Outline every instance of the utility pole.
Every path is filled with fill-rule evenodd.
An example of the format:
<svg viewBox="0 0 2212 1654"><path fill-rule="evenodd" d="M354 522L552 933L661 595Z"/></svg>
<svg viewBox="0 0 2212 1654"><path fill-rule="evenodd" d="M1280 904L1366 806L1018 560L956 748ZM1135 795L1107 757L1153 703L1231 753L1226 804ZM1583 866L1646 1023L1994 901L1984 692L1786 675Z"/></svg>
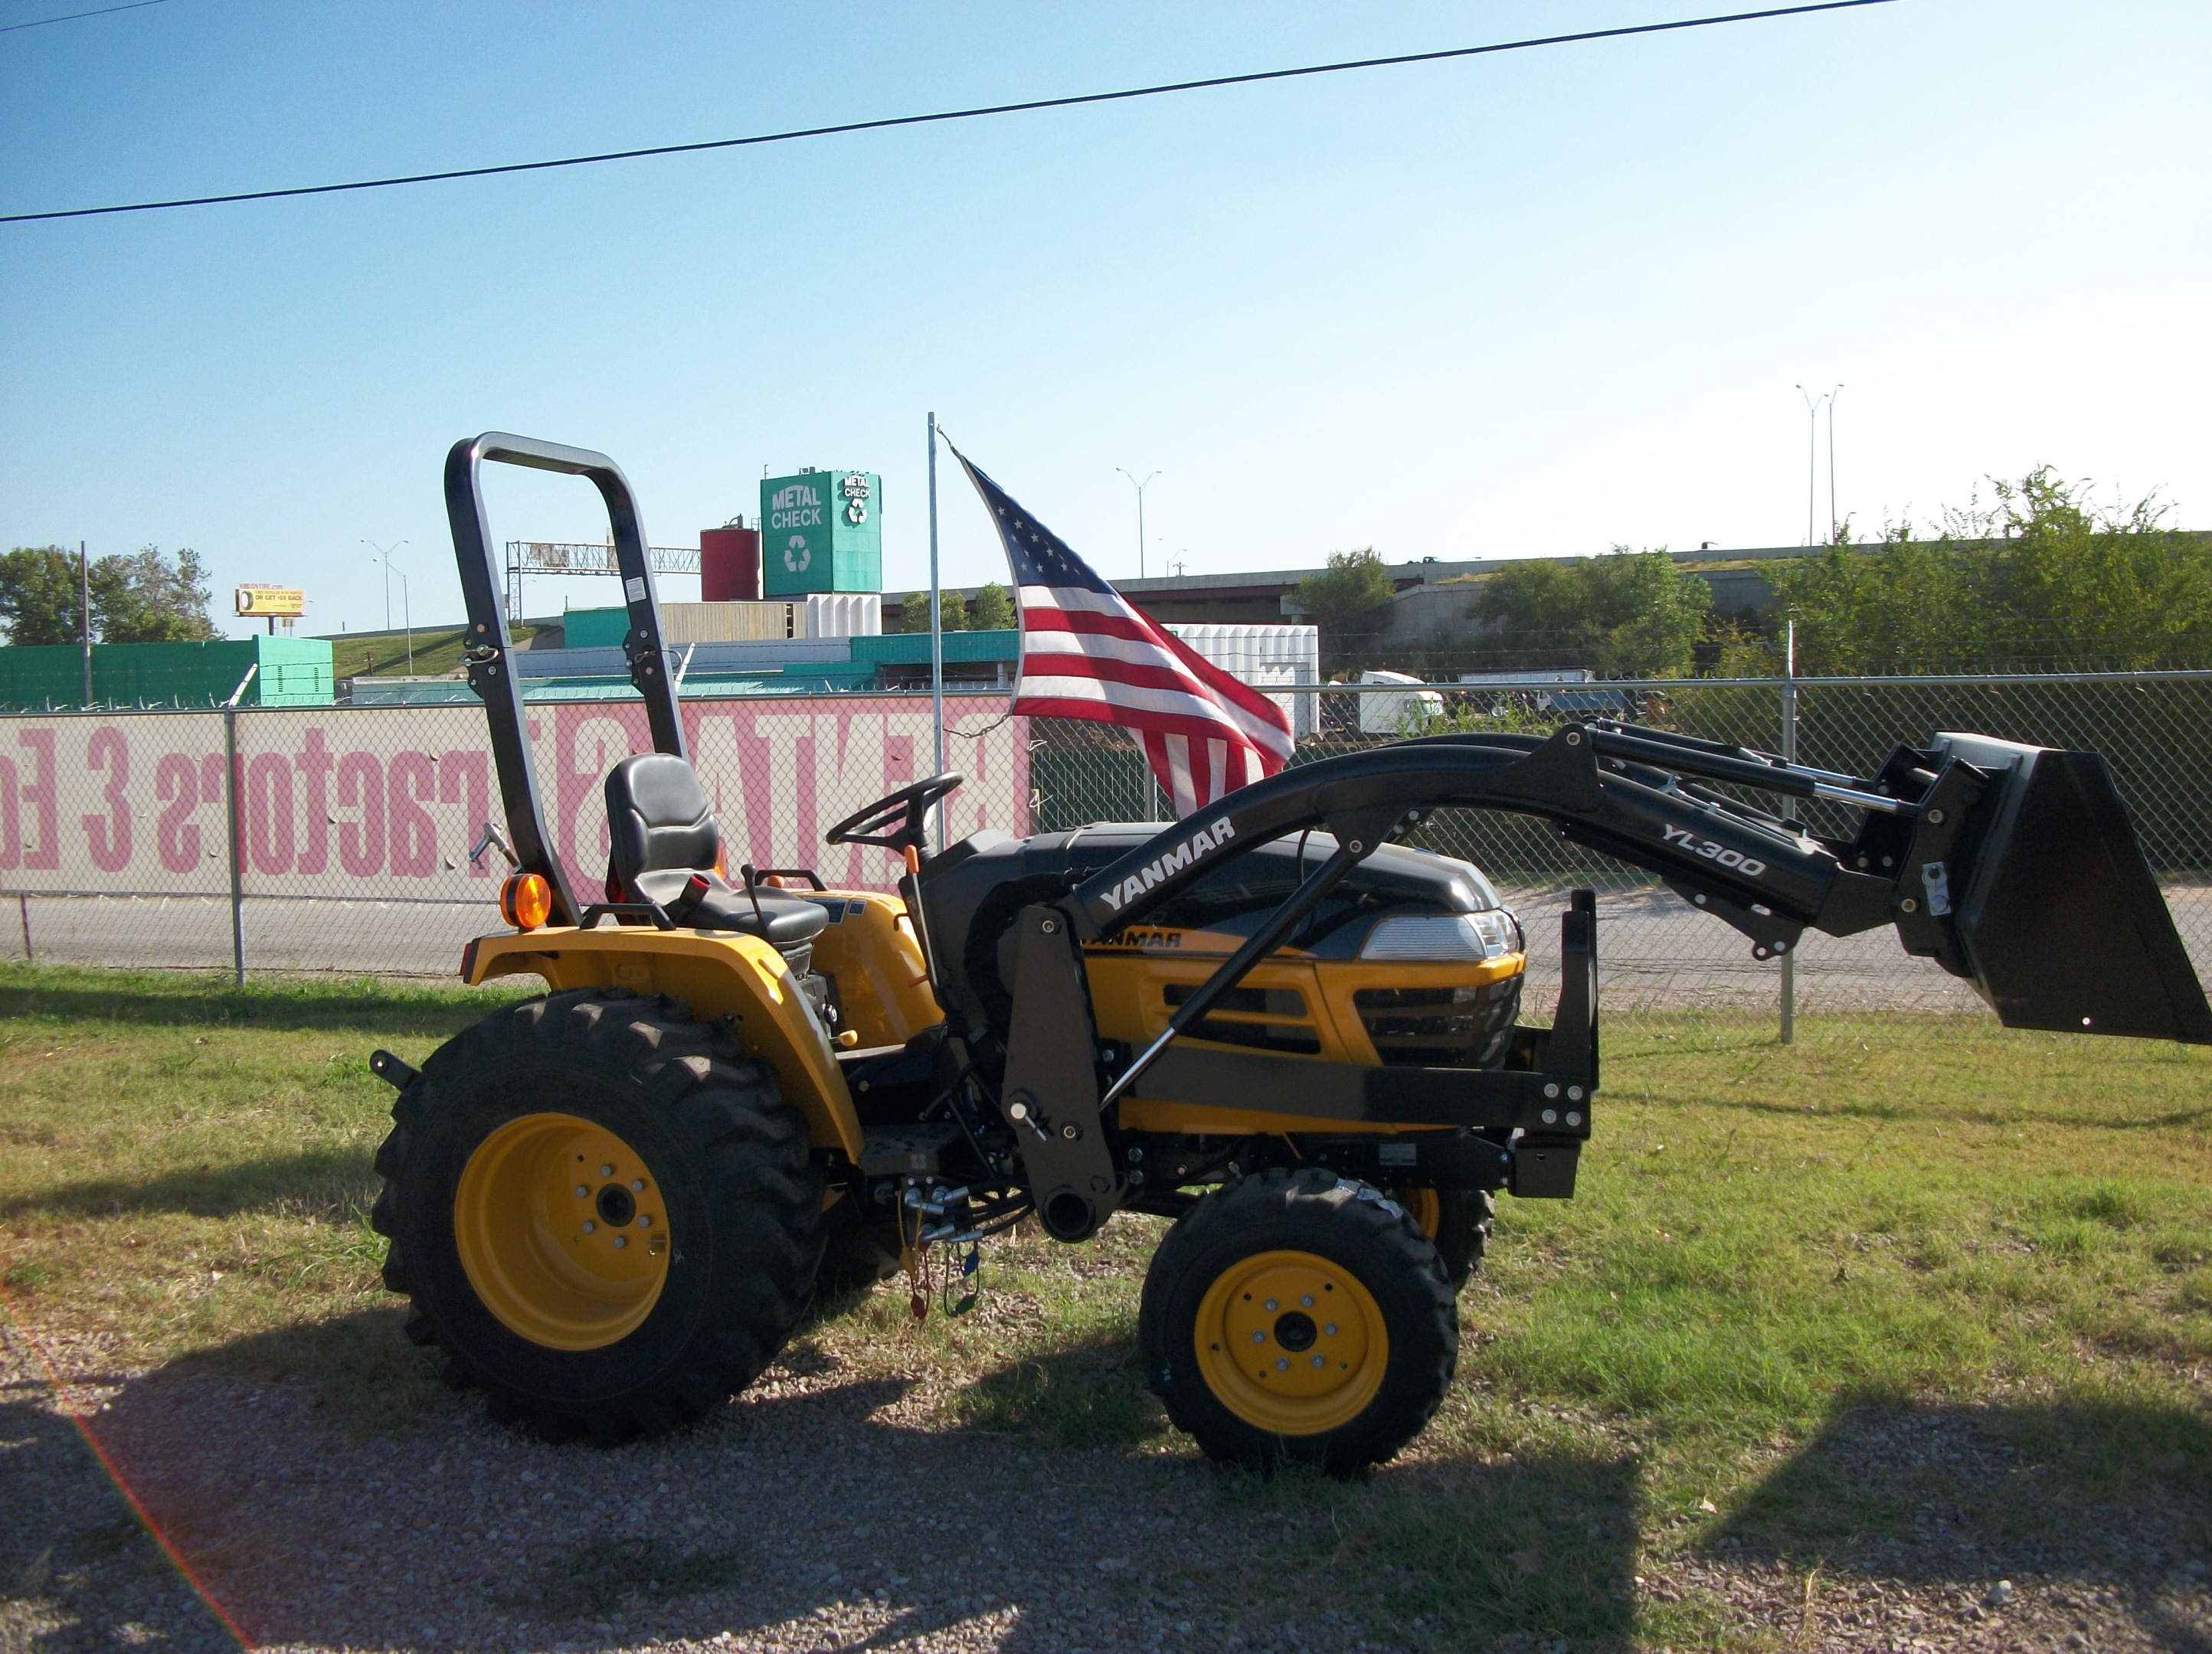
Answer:
<svg viewBox="0 0 2212 1654"><path fill-rule="evenodd" d="M936 469L939 425L933 410L927 416L927 494L930 571L929 599L933 772L941 775L945 768L942 621ZM932 827L939 852L945 846L945 807L941 800L933 811Z"/></svg>
<svg viewBox="0 0 2212 1654"><path fill-rule="evenodd" d="M89 710L94 700L91 612L89 601L88 566L86 542L80 541L81 627L84 706Z"/></svg>
<svg viewBox="0 0 2212 1654"><path fill-rule="evenodd" d="M1158 470L1149 474L1140 483L1127 469L1116 467L1117 470L1133 484L1137 494L1139 561L1139 579L1145 579L1146 536L1144 513L1144 491L1149 482L1163 473Z"/></svg>

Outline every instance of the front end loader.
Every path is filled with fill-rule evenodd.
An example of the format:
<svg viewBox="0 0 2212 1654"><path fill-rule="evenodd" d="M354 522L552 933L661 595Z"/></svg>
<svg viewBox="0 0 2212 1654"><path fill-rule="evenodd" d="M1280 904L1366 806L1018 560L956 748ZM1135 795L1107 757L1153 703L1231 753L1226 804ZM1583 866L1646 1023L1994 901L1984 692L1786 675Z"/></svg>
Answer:
<svg viewBox="0 0 2212 1654"><path fill-rule="evenodd" d="M500 902L508 928L468 946L465 980L536 974L550 991L485 1017L414 1069L383 1051L373 1066L398 1089L374 1222L390 1240L386 1283L413 1300L408 1329L511 1416L553 1438L653 1435L718 1406L772 1360L811 1297L964 1250L1024 1219L1073 1244L1127 1210L1173 1220L1147 1270L1138 1331L1148 1382L1209 1455L1257 1465L1300 1459L1345 1474L1389 1457L1426 1424L1457 1360L1456 1288L1480 1257L1495 1197L1571 1197L1600 1081L1596 910L1585 890L1559 916L1564 976L1548 1025L1522 1020L1524 934L1476 868L1405 844L1440 809L1497 809L1547 820L1567 839L1654 873L1773 958L1812 929L1838 936L1893 925L1905 949L1972 981L2006 1026L2212 1043L2212 1015L2100 758L1956 733L1898 750L1876 776L1837 775L1747 749L1594 719L1541 737L1473 734L1399 742L1285 770L1175 824L1110 824L1019 839L987 830L932 852L927 825L958 774L915 780L825 834L896 857L898 892L832 889L805 869L736 874L686 751L635 505L620 470L603 455L495 433L455 445L446 493L468 611L467 672L486 707L507 818L485 834L513 863ZM602 900L586 901L549 846L478 481L486 461L586 476L606 500L629 615L625 649L654 744L605 777L611 856ZM1846 805L1858 826L1831 838L1746 797Z"/></svg>

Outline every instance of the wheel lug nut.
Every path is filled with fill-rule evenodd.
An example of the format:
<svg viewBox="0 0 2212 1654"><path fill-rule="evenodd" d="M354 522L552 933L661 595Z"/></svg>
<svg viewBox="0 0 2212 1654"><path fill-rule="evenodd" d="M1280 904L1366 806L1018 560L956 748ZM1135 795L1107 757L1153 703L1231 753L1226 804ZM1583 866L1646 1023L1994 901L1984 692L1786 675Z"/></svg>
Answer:
<svg viewBox="0 0 2212 1654"><path fill-rule="evenodd" d="M638 1226L641 1228L650 1228L653 1221L650 1215L641 1215L636 1221Z"/></svg>
<svg viewBox="0 0 2212 1654"><path fill-rule="evenodd" d="M1264 1307L1269 1312L1275 1312L1279 1307L1279 1300L1271 1298L1266 1300Z"/></svg>
<svg viewBox="0 0 2212 1654"><path fill-rule="evenodd" d="M1311 1358L1311 1366L1318 1370L1325 1366L1325 1357L1316 1354Z"/></svg>
<svg viewBox="0 0 2212 1654"><path fill-rule="evenodd" d="M1300 1301L1303 1307L1310 1309L1314 1306L1316 1301L1312 1294L1308 1294L1302 1295Z"/></svg>
<svg viewBox="0 0 2212 1654"><path fill-rule="evenodd" d="M602 1165L599 1174L604 1178L611 1178L614 1174L615 1168L611 1165Z"/></svg>
<svg viewBox="0 0 2212 1654"><path fill-rule="evenodd" d="M594 1221L586 1219L582 1227L586 1233L595 1233L597 1226Z"/></svg>
<svg viewBox="0 0 2212 1654"><path fill-rule="evenodd" d="M577 1185L574 1191L576 1198L587 1198L589 1192L587 1185Z"/></svg>
<svg viewBox="0 0 2212 1654"><path fill-rule="evenodd" d="M1337 1324L1329 1323L1325 1324L1323 1330L1325 1335L1332 1337L1337 1336L1339 1330Z"/></svg>
<svg viewBox="0 0 2212 1654"><path fill-rule="evenodd" d="M1252 1342L1258 1345L1266 1342L1266 1333L1262 1330L1255 1330L1251 1335Z"/></svg>
<svg viewBox="0 0 2212 1654"><path fill-rule="evenodd" d="M617 1249L625 1248L629 1243L626 1236L617 1235L613 1238L613 1245Z"/></svg>
<svg viewBox="0 0 2212 1654"><path fill-rule="evenodd" d="M632 1180L630 1186L634 1192L642 1192L646 1186L644 1180L641 1178Z"/></svg>
<svg viewBox="0 0 2212 1654"><path fill-rule="evenodd" d="M1279 1359L1276 1362L1276 1367L1279 1372L1287 1372L1289 1364L1286 1359Z"/></svg>

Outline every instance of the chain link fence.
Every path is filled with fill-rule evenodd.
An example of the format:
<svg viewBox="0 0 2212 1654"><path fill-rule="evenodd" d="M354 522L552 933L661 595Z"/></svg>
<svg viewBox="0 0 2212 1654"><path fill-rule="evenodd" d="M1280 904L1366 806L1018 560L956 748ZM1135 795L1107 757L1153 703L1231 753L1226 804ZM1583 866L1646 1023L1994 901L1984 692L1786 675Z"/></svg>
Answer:
<svg viewBox="0 0 2212 1654"><path fill-rule="evenodd" d="M417 975L451 973L468 938L501 927L495 902L503 864L495 849L471 859L488 822L503 821L482 708L458 706L96 713L0 718L0 957L121 966ZM899 869L881 850L823 848L822 833L842 817L934 769L931 705L927 697L855 695L685 700L683 708L690 753L723 827L730 866L815 867L833 884L890 889ZM529 708L533 759L550 841L573 892L587 902L603 888L608 863L602 779L619 759L652 748L641 703L627 700L546 702ZM1028 750L1005 696L946 698L946 761L970 779L946 805L946 830L957 838L987 826L1021 832L1029 815Z"/></svg>
<svg viewBox="0 0 2212 1654"><path fill-rule="evenodd" d="M496 927L497 852L472 863L469 853L499 809L481 709L466 706L71 714L0 718L0 956L124 966L415 974L448 973L468 937ZM1797 756L1820 768L1869 775L1895 746L1954 729L2104 754L2201 978L2212 970L2212 671L2087 675L1437 685L1395 703L1402 734L1447 727L1544 733L1572 718L1601 716L1777 751L1794 693ZM1748 941L1638 871L1565 843L1543 822L1481 812L1442 811L1417 841L1480 865L1523 918L1531 941L1531 1013L1540 1016L1557 991L1558 913L1577 886L1599 892L1601 972L1610 1025L1676 1037L1704 1027L1771 1035L1781 1019L1782 965L1753 960ZM830 824L933 767L930 704L925 696L842 694L685 700L687 737L737 864L817 867L830 883L889 888L897 870L881 851L823 847ZM1012 717L1004 694L947 697L946 763L970 778L947 808L953 838L987 826L1018 834L1109 821L1164 821L1166 801L1122 732L1101 725ZM580 894L599 889L607 859L600 779L615 761L650 744L635 698L532 705L532 750L557 856ZM1794 1003L1808 1038L1860 1031L1867 1016L1984 1011L1969 985L1903 952L1888 928L1844 939L1807 933L1794 963ZM1387 741L1353 688L1302 688L1300 763ZM1799 806L1815 831L1847 833L1850 813L1820 804Z"/></svg>
<svg viewBox="0 0 2212 1654"><path fill-rule="evenodd" d="M1301 743L1296 762L1312 761L1392 738L1360 731L1376 696L1399 702L1400 734L1487 730L1545 734L1575 718L1605 717L1778 753L1794 690L1796 757L1814 767L1864 776L1877 772L1898 743L1922 743L1938 730L1970 730L2030 743L2094 750L2105 755L2201 979L2212 974L2212 671L2069 676L1656 681L1432 686L1423 692L1337 687L1319 692L1318 738ZM1683 901L1654 876L1565 841L1547 823L1485 811L1439 811L1413 841L1480 865L1522 918L1531 942L1529 1016L1541 1021L1557 996L1559 912L1576 887L1598 892L1601 973L1608 1024L1675 1038L1703 1027L1777 1031L1782 1021L1784 963L1753 960L1748 939ZM1987 1013L1970 985L1905 953L1887 926L1849 938L1806 932L1791 967L1794 1011L1807 1038L1856 1033L1869 1015ZM1105 729L1036 721L1031 763L1041 830L1103 819L1158 819L1164 812L1140 757ZM1815 832L1848 835L1856 814L1836 805L1797 802L1798 815Z"/></svg>

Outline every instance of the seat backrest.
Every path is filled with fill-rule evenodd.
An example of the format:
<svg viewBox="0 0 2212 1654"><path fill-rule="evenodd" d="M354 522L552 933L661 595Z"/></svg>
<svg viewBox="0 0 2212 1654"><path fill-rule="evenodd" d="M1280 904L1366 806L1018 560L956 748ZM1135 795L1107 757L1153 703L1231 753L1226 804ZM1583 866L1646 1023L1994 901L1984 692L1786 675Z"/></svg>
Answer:
<svg viewBox="0 0 2212 1654"><path fill-rule="evenodd" d="M619 762L609 772L605 785L607 822L615 874L628 891L637 891L645 875L670 872L707 872L715 869L720 847L719 827L696 774L682 757L655 753L632 756ZM656 888L653 899L665 899Z"/></svg>

